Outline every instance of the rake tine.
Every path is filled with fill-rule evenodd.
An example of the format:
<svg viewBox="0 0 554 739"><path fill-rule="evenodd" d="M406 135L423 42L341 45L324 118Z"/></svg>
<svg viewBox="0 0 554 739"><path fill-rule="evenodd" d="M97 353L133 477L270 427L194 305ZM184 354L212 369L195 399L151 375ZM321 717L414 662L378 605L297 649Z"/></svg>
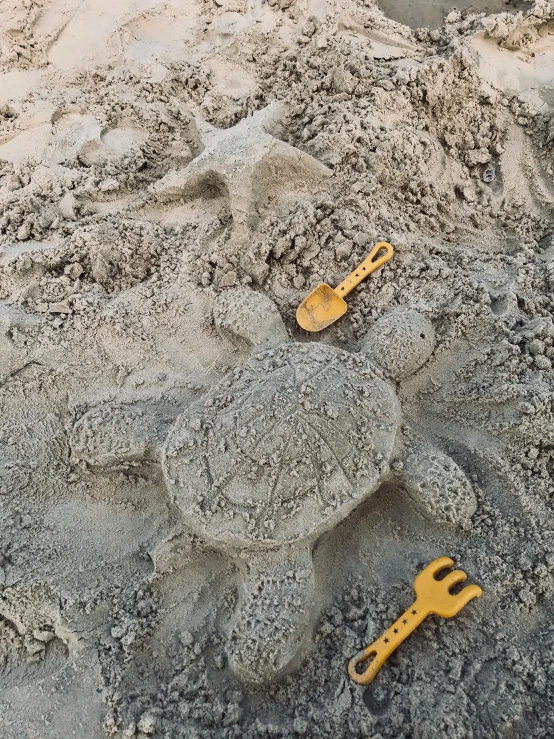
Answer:
<svg viewBox="0 0 554 739"><path fill-rule="evenodd" d="M450 568L454 565L454 561L452 558L444 556L436 559L423 571L426 574L430 574L434 579L438 573L444 569Z"/></svg>
<svg viewBox="0 0 554 739"><path fill-rule="evenodd" d="M466 581L468 576L464 571L460 570L456 570L446 575L440 582L448 592L450 588L459 583Z"/></svg>
<svg viewBox="0 0 554 739"><path fill-rule="evenodd" d="M423 587L428 587L429 582L435 579L435 577L442 569L450 568L454 565L454 561L448 557L441 557L435 560L417 575L414 582L414 588L417 590Z"/></svg>
<svg viewBox="0 0 554 739"><path fill-rule="evenodd" d="M452 597L456 598L458 610L460 610L469 602L473 599L478 597L482 595L483 591L479 586L473 584L465 587L457 594Z"/></svg>

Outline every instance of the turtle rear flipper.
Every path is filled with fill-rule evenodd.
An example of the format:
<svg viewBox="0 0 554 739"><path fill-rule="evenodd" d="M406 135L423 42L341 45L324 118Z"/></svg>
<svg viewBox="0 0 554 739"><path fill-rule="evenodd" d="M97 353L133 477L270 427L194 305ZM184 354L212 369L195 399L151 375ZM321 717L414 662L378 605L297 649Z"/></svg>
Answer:
<svg viewBox="0 0 554 739"><path fill-rule="evenodd" d="M467 523L477 508L476 497L469 481L464 473L454 461L437 449L429 447L422 443L416 443L407 451L403 468L398 474L401 483L423 514L430 519L438 522L460 524Z"/></svg>
<svg viewBox="0 0 554 739"><path fill-rule="evenodd" d="M241 680L255 684L268 683L291 665L301 652L301 648L309 637L315 597L315 587L311 552L307 549L294 549L252 554L244 565L239 590L239 602L232 620L227 648L230 666Z"/></svg>

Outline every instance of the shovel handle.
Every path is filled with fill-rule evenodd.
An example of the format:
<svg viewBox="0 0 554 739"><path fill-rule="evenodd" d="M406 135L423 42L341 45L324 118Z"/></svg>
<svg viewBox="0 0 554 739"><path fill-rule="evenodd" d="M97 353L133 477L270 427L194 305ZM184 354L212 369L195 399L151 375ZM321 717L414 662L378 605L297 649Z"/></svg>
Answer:
<svg viewBox="0 0 554 739"><path fill-rule="evenodd" d="M393 247L387 242L378 242L361 264L336 287L334 291L338 296L343 297L347 295L365 279L366 277L391 259L394 253ZM377 256L383 249L385 253L380 256Z"/></svg>

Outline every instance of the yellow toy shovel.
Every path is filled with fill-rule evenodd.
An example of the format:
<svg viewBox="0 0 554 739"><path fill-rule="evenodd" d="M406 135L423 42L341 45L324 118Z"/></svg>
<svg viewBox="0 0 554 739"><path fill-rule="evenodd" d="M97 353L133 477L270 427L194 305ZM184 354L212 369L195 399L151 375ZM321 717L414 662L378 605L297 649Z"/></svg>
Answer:
<svg viewBox="0 0 554 739"><path fill-rule="evenodd" d="M370 253L357 269L352 273L334 289L326 284L322 284L317 287L305 298L297 309L296 316L298 324L304 329L311 332L321 331L342 316L347 310L347 304L343 298L351 292L360 282L377 269L391 259L394 252L393 248L388 242L378 242ZM383 250L384 254L378 256Z"/></svg>
<svg viewBox="0 0 554 739"><path fill-rule="evenodd" d="M388 657L428 615L434 614L444 618L453 617L471 600L482 595L482 589L476 585L469 585L453 596L449 591L453 586L466 580L468 575L462 570L456 570L449 573L441 580L437 580L435 576L441 571L454 565L454 561L448 557L441 557L436 559L418 574L414 582L416 600L382 636L352 658L348 665L348 672L351 679L362 686L371 683ZM360 672L365 663L366 667Z"/></svg>

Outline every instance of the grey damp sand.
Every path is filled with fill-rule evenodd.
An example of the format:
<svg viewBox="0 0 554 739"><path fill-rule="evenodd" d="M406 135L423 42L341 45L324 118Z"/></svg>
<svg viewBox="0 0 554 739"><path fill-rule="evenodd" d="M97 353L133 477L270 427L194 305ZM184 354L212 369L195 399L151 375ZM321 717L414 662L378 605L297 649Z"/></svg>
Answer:
<svg viewBox="0 0 554 739"><path fill-rule="evenodd" d="M554 3L543 2L471 7L421 4L421 24L413 1L380 8L369 0L134 0L86 2L13 0L0 6L0 736L13 739L341 737L395 739L550 737L554 718L552 643L554 575L554 224ZM450 621L429 617L389 660L372 685L363 689L348 680L346 661L380 634L412 601L414 574L439 555L450 555L485 592ZM366 457L346 472L361 482L347 504L337 456L310 434L286 455L279 444L299 431L302 414L290 412L291 428L272 437L241 383L248 376L265 421L272 416L265 393L296 392L304 413L324 413ZM381 239L393 243L396 256L350 295L348 313L324 333L309 336L295 324L295 307L317 283L338 284ZM181 452L205 428L202 457L239 470L204 499L194 457ZM372 416L357 374L370 368L387 398ZM286 502L271 510L259 501L285 458L288 485L269 486ZM244 438L236 426L210 410L209 401L249 417ZM279 534L283 511L301 517L301 536ZM300 382L319 361L330 386ZM247 470L255 434L263 435L264 458ZM293 479L302 481L305 498L285 500ZM418 443L415 457L401 455L405 438ZM295 380L273 380L284 360ZM243 476L261 496L257 502L244 493Z"/></svg>

